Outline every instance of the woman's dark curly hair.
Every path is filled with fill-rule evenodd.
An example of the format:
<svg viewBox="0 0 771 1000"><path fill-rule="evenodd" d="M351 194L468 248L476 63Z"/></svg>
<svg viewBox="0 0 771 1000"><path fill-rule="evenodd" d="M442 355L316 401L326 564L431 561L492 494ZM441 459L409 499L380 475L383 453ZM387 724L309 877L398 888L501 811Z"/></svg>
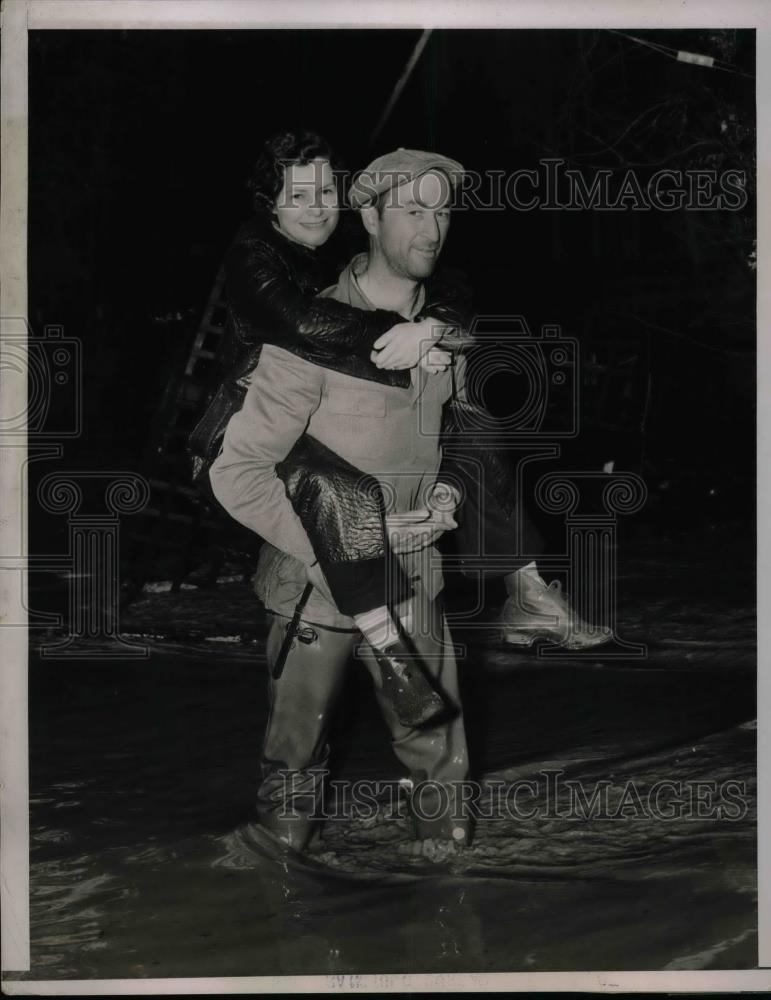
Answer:
<svg viewBox="0 0 771 1000"><path fill-rule="evenodd" d="M248 185L255 211L262 213L271 213L284 183L284 169L290 165L305 165L316 159L324 159L329 161L339 188L343 172L342 162L328 142L316 133L308 130L288 130L274 136L265 143L258 157Z"/></svg>

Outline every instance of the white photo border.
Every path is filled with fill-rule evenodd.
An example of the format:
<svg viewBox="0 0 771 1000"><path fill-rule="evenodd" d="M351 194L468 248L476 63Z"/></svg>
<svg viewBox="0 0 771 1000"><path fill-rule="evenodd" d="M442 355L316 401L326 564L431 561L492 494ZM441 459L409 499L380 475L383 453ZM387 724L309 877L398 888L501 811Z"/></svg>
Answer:
<svg viewBox="0 0 771 1000"><path fill-rule="evenodd" d="M0 871L2 875L2 945L3 991L15 995L115 995L224 993L498 991L711 992L768 990L771 986L771 682L766 666L771 634L771 604L771 440L771 36L771 5L763 0L632 0L554 0L546 5L540 0L480 0L471 5L437 0L262 0L4 0L2 7L2 107L0 211L0 334L8 335L8 320L27 316L27 123L28 119L27 30L110 29L411 28L439 27L448 28L754 28L757 40L758 264L758 408L758 794L759 968L733 971L527 973L252 977L177 979L31 981L11 978L30 969L27 678L27 631L24 626L0 629ZM24 623L26 596L18 587L19 565L8 558L26 544L21 473L27 452L23 442L10 444L0 438L0 617ZM27 410L25 379L8 379L0 369L0 420Z"/></svg>

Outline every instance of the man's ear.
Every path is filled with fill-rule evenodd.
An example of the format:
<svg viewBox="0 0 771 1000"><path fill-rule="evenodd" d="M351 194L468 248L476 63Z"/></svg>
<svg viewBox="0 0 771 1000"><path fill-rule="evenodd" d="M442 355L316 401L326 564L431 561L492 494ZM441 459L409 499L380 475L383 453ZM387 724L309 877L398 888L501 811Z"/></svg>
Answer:
<svg viewBox="0 0 771 1000"><path fill-rule="evenodd" d="M376 206L369 206L360 209L360 213L363 225L367 233L372 236L377 235L379 224L379 216Z"/></svg>

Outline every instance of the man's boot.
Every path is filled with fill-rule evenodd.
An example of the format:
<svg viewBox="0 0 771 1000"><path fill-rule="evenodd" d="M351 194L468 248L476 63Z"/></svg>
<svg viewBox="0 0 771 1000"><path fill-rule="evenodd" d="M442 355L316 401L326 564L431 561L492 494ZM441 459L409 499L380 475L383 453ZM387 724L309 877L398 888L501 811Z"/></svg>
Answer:
<svg viewBox="0 0 771 1000"><path fill-rule="evenodd" d="M513 645L530 646L538 637L547 640L571 650L581 650L602 644L611 637L610 631L597 626L592 626L579 617L563 593L558 580L547 586L533 565L510 574L504 579L509 596L501 613L501 624L505 641Z"/></svg>
<svg viewBox="0 0 771 1000"><path fill-rule="evenodd" d="M371 647L380 672L382 694L388 698L401 724L409 728L420 728L452 714L452 708L432 686L416 652L412 650L405 639L401 638L382 650Z"/></svg>

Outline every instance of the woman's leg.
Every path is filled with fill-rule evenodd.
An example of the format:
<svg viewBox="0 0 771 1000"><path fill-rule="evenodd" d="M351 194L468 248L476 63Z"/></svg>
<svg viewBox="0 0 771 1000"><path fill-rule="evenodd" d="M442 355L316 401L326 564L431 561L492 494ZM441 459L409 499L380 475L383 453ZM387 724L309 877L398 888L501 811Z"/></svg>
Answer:
<svg viewBox="0 0 771 1000"><path fill-rule="evenodd" d="M385 504L379 481L355 468L309 435L304 435L276 470L309 537L333 601L340 612L350 616L378 657L378 668L384 693L403 722L418 726L446 712L442 696L433 689L428 667L404 636L411 626L413 615L413 589L397 558L389 552L385 528Z"/></svg>
<svg viewBox="0 0 771 1000"><path fill-rule="evenodd" d="M455 441L452 448L447 450L439 478L451 483L461 490L462 501L456 513L458 527L453 533L456 552L467 563L460 568L469 576L504 577L524 567L543 551L544 539L524 506L517 501L514 479L506 453L488 444L475 449L470 442L462 451ZM484 567L486 556L495 556L495 563Z"/></svg>
<svg viewBox="0 0 771 1000"><path fill-rule="evenodd" d="M447 451L443 468L447 480L460 488L463 498L457 514L459 526L453 534L457 553L461 558L461 571L475 578L503 578L507 594L500 622L505 640L512 645L528 646L539 637L576 651L601 644L609 639L609 633L591 625L578 616L557 583L548 586L539 574L535 560L544 551L544 540L524 505L518 502L514 480L506 452L488 444L474 449L471 441L464 442L461 450L457 438ZM485 558L493 555L496 559L486 566Z"/></svg>
<svg viewBox="0 0 771 1000"><path fill-rule="evenodd" d="M384 498L379 482L372 476L362 472L309 435L305 435L297 443L285 460L277 466L277 473L284 483L290 500L310 539L334 602L341 612L352 617L365 636L376 648L384 649L398 640L399 631L390 608L400 617L410 617L412 588L397 560L390 555L386 539Z"/></svg>

